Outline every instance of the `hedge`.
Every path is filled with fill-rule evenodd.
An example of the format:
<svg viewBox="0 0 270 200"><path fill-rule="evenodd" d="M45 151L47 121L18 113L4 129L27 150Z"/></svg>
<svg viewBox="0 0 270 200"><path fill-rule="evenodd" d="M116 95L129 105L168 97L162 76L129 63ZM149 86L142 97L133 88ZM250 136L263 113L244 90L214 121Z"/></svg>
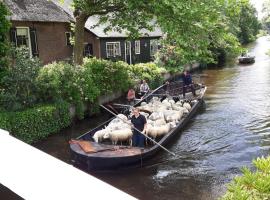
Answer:
<svg viewBox="0 0 270 200"><path fill-rule="evenodd" d="M0 128L8 130L11 134L20 139L28 143L32 143L44 138L53 133L55 133L66 127L70 125L71 119L69 113L69 104L64 102L50 105L40 105L23 111L11 112L0 112Z"/></svg>

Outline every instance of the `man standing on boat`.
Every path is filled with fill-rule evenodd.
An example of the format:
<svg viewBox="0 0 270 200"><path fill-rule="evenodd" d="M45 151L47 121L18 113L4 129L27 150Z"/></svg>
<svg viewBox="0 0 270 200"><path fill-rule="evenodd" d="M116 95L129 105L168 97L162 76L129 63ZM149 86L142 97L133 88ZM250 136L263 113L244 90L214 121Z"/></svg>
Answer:
<svg viewBox="0 0 270 200"><path fill-rule="evenodd" d="M183 98L185 98L185 95L187 88L190 88L193 95L194 96L196 96L194 87L191 74L187 72L189 71L185 70L183 74L182 81L183 79Z"/></svg>
<svg viewBox="0 0 270 200"><path fill-rule="evenodd" d="M141 115L138 108L133 108L133 115L131 119L131 122L136 129L133 130L133 134L132 141L133 146L144 147L145 136L142 133L146 134L145 133L147 125L147 122L145 116ZM136 130L137 129L139 130Z"/></svg>

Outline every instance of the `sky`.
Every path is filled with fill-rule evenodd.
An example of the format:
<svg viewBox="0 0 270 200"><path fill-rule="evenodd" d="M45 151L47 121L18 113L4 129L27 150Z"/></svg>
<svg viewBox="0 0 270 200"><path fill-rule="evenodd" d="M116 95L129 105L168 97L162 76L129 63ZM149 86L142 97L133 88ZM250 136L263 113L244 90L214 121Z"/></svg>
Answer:
<svg viewBox="0 0 270 200"><path fill-rule="evenodd" d="M250 0L250 2L254 5L257 10L258 14L258 18L261 19L262 17L262 7L264 0Z"/></svg>

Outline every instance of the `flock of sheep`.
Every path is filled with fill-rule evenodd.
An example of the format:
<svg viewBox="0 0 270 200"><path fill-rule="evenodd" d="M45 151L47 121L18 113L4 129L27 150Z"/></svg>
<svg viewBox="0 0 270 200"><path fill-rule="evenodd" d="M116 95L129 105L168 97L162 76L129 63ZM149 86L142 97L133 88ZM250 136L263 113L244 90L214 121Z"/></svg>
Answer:
<svg viewBox="0 0 270 200"><path fill-rule="evenodd" d="M194 100L190 102L178 101L176 102L172 99L167 98L161 101L158 97L153 97L149 103L144 102L138 107L141 111L140 113L146 117L147 121L147 126L145 134L149 137L153 138L154 140L159 137L163 136L170 132L170 130L176 127L179 122L184 116L190 112L192 106L190 106L195 104L197 100ZM98 131L94 134L93 138L95 142L100 142L106 139L110 139L110 140L114 146L119 142L127 142L132 146L132 129L130 120L126 116L122 114L118 114L116 118L111 121L104 129Z"/></svg>

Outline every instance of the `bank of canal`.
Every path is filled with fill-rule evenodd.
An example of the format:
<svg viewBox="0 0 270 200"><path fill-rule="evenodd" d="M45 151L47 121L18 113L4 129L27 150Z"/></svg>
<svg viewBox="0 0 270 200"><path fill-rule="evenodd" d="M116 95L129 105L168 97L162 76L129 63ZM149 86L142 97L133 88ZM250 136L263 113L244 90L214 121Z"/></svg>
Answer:
<svg viewBox="0 0 270 200"><path fill-rule="evenodd" d="M251 65L246 65L228 64L226 67L203 70L201 73L208 75L203 78L203 82L209 87L205 97L206 104L206 108L203 112L199 113L185 129L180 136L175 139L169 148L172 151L184 157L182 159L172 160L171 156L164 152L160 153L148 163L148 167L138 169L118 171L113 173L92 174L105 181L140 199L180 199L209 200L216 199L225 192L227 183L236 175L241 175L240 168L246 166L251 167L251 160L259 156L268 155L270 147L270 57L265 54L270 46L269 37L262 37L250 46L251 52L255 54L256 58L256 62ZM69 139L77 136L96 126L108 116L106 115L88 119L86 119L59 133L50 137L46 140L36 144L36 147L48 153L69 163L71 163L69 156L69 147L68 143ZM89 192L93 189L89 188Z"/></svg>

